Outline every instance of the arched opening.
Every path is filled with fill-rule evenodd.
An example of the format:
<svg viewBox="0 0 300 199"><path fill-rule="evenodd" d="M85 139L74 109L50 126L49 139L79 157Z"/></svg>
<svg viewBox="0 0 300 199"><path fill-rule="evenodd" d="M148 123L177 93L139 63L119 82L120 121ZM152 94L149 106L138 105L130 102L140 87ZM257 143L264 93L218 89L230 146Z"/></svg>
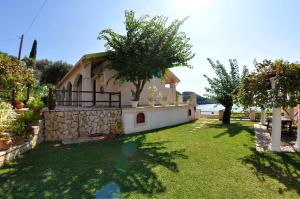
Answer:
<svg viewBox="0 0 300 199"><path fill-rule="evenodd" d="M59 99L60 103L58 104L63 105L64 105L65 97L65 88L64 86L60 93Z"/></svg>
<svg viewBox="0 0 300 199"><path fill-rule="evenodd" d="M72 90L77 91L74 94L74 100L73 98L74 104L78 105L82 105L82 75L80 74L78 74L74 82L74 86L73 84L74 89Z"/></svg>
<svg viewBox="0 0 300 199"><path fill-rule="evenodd" d="M67 88L66 95L67 93L66 100L66 105L72 105L72 84L69 82L67 86Z"/></svg>
<svg viewBox="0 0 300 199"><path fill-rule="evenodd" d="M190 108L188 111L188 116L191 116L192 114L192 112Z"/></svg>
<svg viewBox="0 0 300 199"><path fill-rule="evenodd" d="M138 113L136 117L136 123L138 124L145 123L145 114L143 113Z"/></svg>

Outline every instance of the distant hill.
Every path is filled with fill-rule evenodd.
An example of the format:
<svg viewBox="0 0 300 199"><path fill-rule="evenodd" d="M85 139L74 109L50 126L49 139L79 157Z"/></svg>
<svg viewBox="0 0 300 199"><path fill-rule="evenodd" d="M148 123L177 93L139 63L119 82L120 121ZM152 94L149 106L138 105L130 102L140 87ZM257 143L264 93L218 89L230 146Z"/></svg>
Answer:
<svg viewBox="0 0 300 199"><path fill-rule="evenodd" d="M207 98L201 96L195 93L197 97L197 103L198 105L205 104L215 104L216 102L214 100ZM187 91L185 91L182 93L183 101L185 101L190 98L191 94L195 92Z"/></svg>

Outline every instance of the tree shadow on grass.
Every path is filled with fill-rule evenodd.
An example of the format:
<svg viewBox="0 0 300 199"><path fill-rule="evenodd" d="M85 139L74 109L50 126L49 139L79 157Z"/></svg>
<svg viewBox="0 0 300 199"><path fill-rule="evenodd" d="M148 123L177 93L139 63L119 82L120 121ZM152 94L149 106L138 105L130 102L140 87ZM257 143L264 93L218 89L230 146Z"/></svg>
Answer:
<svg viewBox="0 0 300 199"><path fill-rule="evenodd" d="M258 152L255 148L251 148L252 154L246 157L242 158L243 163L251 165L256 175L260 181L265 181L265 177L267 176L277 180L285 185L286 189L279 188L278 191L282 195L285 191L289 191L293 190L300 194L300 153L276 153Z"/></svg>
<svg viewBox="0 0 300 199"><path fill-rule="evenodd" d="M253 127L248 126L241 122L234 122L229 125L220 123L209 123L205 124L207 127L212 128L222 129L223 128L225 129L224 132L221 133L213 137L215 138L219 138L223 136L228 135L231 137L233 137L245 131L251 135L254 135L254 131Z"/></svg>
<svg viewBox="0 0 300 199"><path fill-rule="evenodd" d="M174 172L178 172L176 161L178 159L187 159L183 149L170 151L166 146L167 142L146 142L144 134L140 135L125 137L118 140L66 147L59 144L42 144L36 149L25 154L23 158L19 158L16 162L4 165L0 170L0 198L6 198L10 196L14 198L94 198L97 191L110 182L116 183L120 188L121 193L125 196L133 192L142 193L148 196L158 193L165 192L166 188L159 179L153 169L159 167L160 172L164 170Z"/></svg>

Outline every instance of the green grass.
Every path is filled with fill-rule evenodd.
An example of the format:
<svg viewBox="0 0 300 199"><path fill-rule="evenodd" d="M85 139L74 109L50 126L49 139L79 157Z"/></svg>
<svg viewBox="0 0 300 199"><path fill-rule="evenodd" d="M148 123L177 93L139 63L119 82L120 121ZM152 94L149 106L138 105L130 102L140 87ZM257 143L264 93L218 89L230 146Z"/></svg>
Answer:
<svg viewBox="0 0 300 199"><path fill-rule="evenodd" d="M255 151L255 142L253 134L253 122L234 122L229 126L222 126L218 122L206 121L199 121L191 123L147 133L125 137L119 140L72 146L63 146L54 143L42 144L37 148L27 153L22 157L0 169L0 198L41 198L94 198L96 191L109 182L116 182L120 187L122 197L137 198L151 197L156 198L265 198L299 198L300 192L300 155L295 153L259 153Z"/></svg>

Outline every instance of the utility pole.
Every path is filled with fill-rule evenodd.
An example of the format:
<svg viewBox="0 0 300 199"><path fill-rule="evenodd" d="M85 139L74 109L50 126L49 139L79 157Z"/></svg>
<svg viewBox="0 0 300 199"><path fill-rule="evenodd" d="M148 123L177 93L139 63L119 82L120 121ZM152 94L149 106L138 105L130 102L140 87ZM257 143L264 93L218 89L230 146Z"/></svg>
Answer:
<svg viewBox="0 0 300 199"><path fill-rule="evenodd" d="M22 34L20 40L19 52L18 57L19 61L21 58L21 54L23 42L24 34Z"/></svg>

